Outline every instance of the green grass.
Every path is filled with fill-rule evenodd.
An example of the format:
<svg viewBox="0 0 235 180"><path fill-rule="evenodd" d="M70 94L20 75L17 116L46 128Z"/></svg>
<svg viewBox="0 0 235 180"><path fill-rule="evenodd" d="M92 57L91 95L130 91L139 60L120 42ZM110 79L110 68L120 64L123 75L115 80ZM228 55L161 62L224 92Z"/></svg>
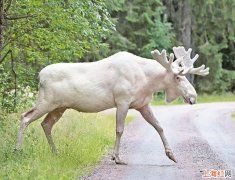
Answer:
<svg viewBox="0 0 235 180"><path fill-rule="evenodd" d="M199 95L198 100L199 103L203 103L218 102L230 102L235 101L235 95L233 94L231 94L227 93L229 94L217 95Z"/></svg>
<svg viewBox="0 0 235 180"><path fill-rule="evenodd" d="M54 139L59 151L59 155L57 156L52 154L40 124L41 120L36 121L29 125L28 129L26 131L23 146L23 150L13 154L13 149L15 145L16 137L18 132L19 122L18 118L20 114L11 114L6 116L0 122L0 179L48 179L52 180L65 179L74 179L90 172L93 167L100 161L103 155L113 147L115 136L115 124L114 115L89 114L85 114L69 110L71 111L66 112L60 121L55 125L53 133ZM126 122L130 122L134 117L128 116Z"/></svg>
<svg viewBox="0 0 235 180"><path fill-rule="evenodd" d="M235 113L231 115L233 119L234 118L235 119Z"/></svg>
<svg viewBox="0 0 235 180"><path fill-rule="evenodd" d="M201 95L199 94L197 99L197 103L204 103L221 102L231 102L235 101L235 95L233 94L227 93L229 94L217 95ZM154 105L166 105L166 103L163 97L156 97L152 100L151 104ZM172 105L177 105L184 104L183 99L181 98L179 98L176 100L169 104Z"/></svg>

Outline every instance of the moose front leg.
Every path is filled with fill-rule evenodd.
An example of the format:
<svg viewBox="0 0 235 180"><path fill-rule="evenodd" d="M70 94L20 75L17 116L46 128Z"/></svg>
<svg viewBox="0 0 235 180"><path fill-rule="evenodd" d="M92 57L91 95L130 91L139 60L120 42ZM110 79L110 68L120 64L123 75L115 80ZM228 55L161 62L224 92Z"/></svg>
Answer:
<svg viewBox="0 0 235 180"><path fill-rule="evenodd" d="M149 105L147 105L139 109L137 109L141 114L146 121L154 127L159 134L163 143L165 150L165 152L169 159L174 160L172 161L177 162L168 143L163 130L159 123L155 117Z"/></svg>
<svg viewBox="0 0 235 180"><path fill-rule="evenodd" d="M115 161L116 164L120 164L125 165L126 163L120 160L119 155L120 142L122 134L123 134L124 128L124 124L125 120L129 107L130 106L123 105L119 105L121 106L117 106L116 117L116 139L114 149L113 155L112 156L112 160L116 160Z"/></svg>

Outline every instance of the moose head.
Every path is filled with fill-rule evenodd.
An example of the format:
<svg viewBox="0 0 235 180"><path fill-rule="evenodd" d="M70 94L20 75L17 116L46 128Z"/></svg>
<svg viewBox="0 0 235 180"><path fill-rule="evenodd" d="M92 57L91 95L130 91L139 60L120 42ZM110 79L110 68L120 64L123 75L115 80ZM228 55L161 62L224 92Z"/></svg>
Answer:
<svg viewBox="0 0 235 180"><path fill-rule="evenodd" d="M166 54L166 50L162 50L161 54L158 50L155 50L151 52L151 53L154 59L162 65L167 71L166 78L167 78L166 82L168 82L166 90L166 102L170 102L176 99L177 97L182 96L184 99L185 103L194 104L196 103L197 95L197 94L194 88L190 82L189 82L185 76L187 74L194 74L198 75L205 76L209 74L209 67L205 68L205 65L201 65L200 67L196 68L193 67L194 62L198 59L199 55L197 53L192 59L191 56L192 49L190 47L187 52L184 47L180 46L181 47L173 47L173 52L175 53L171 53L168 61L168 58ZM174 54L175 54L176 58L175 62L174 60Z"/></svg>

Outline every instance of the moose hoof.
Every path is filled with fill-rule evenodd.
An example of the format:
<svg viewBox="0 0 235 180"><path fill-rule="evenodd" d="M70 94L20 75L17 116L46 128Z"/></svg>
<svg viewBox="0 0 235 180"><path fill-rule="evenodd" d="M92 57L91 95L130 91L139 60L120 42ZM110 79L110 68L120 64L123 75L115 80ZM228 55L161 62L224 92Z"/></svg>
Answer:
<svg viewBox="0 0 235 180"><path fill-rule="evenodd" d="M52 148L51 150L52 154L57 155L59 155L59 152L57 148Z"/></svg>
<svg viewBox="0 0 235 180"><path fill-rule="evenodd" d="M16 148L14 148L13 151L13 153L17 153L22 152L22 149Z"/></svg>
<svg viewBox="0 0 235 180"><path fill-rule="evenodd" d="M177 163L177 161L173 154L171 150L166 150L166 154L168 157L170 159L176 163Z"/></svg>
<svg viewBox="0 0 235 180"><path fill-rule="evenodd" d="M127 163L126 163L122 161L121 161L119 157L115 155L112 155L112 160L114 160L116 164L121 165L127 165Z"/></svg>

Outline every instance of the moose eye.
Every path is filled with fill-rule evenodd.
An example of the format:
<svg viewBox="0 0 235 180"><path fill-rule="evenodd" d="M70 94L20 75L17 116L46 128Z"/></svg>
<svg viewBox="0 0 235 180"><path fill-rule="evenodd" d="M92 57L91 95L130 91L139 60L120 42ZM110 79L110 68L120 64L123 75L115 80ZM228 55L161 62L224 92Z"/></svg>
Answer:
<svg viewBox="0 0 235 180"><path fill-rule="evenodd" d="M178 76L175 77L177 81L180 81L180 77Z"/></svg>

